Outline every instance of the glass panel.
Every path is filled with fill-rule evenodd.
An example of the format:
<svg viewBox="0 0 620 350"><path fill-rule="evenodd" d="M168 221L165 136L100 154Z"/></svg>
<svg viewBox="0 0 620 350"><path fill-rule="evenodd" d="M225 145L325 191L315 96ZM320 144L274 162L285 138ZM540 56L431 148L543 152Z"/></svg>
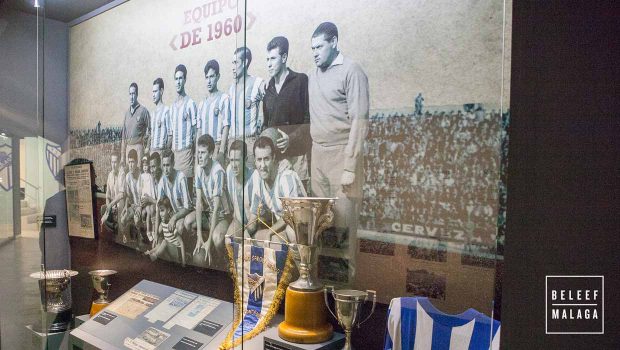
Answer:
<svg viewBox="0 0 620 350"><path fill-rule="evenodd" d="M0 347L20 349L25 344L46 345L47 322L52 320L44 310L42 302L46 296L45 279L40 274L43 266L45 251L45 238L39 230L39 223L46 195L54 193L59 188L44 194L45 175L40 164L45 164L39 145L43 130L44 98L43 100L45 47L44 42L46 19L43 7L34 8L32 2L8 4L4 1L0 6L0 49L3 53L0 66L0 77L4 83L0 89L0 141L3 157L1 174L3 187L12 186L12 190L8 193L2 189L2 236L10 235L14 239L0 243L0 277L3 282L0 287L3 302L0 306ZM7 193L13 197L7 202Z"/></svg>
<svg viewBox="0 0 620 350"><path fill-rule="evenodd" d="M15 281L41 269L48 272L16 289L25 296L17 311L24 317L7 329L3 318L2 343L32 336L23 326L36 324L50 346L49 330L59 330L70 315L92 315L144 279L191 292L175 299L167 313L149 312L169 298L152 290L145 300L155 301L133 317L113 306L109 311L157 330L157 336L171 349L173 322L198 333L214 326L204 315L213 307L228 306L209 347L241 345L261 348L265 338L296 343L336 340L359 324L350 340L355 348L378 349L390 342L411 342L434 335L413 322L418 339L392 334L385 320L397 325L414 312L437 324L437 341L445 341L453 328L468 324L477 330L470 333L489 347L500 321L503 239L505 219L509 77L510 5L501 0L434 2L398 0L379 7L372 1L164 1L135 0L113 4L68 25L47 20L43 6L17 21L0 16L0 36L28 25L28 50L9 49L25 66L10 67L12 72L34 72L19 90L31 93L15 105L3 99L0 112L10 111L6 126L27 119L11 145L19 144L19 187L23 189L21 235L10 248L17 260L34 251L20 272L1 272ZM148 329L126 327L124 336L136 338ZM112 280L112 289L95 292L102 282L96 277ZM80 274L53 272L71 268ZM1 318L16 311L1 309ZM0 138L0 155L7 148Z"/></svg>
<svg viewBox="0 0 620 350"><path fill-rule="evenodd" d="M443 2L397 1L380 8L373 2L281 1L247 2L247 19L246 46L253 51L252 76L264 78L265 94L258 94L258 125L245 139L248 149L247 167L252 171L246 186L247 235L257 239L291 243L298 264L286 293L284 317L273 321L278 331L267 328L266 336L295 343L317 341L331 325L340 333L374 312L353 336L353 348L382 348L384 343L410 340L384 338L388 316L393 323L402 321L388 310L417 310L444 327L444 341L453 327L483 321L490 331L476 335L489 344L496 334L501 303L501 268L506 195L505 174L509 114L507 96L509 66L510 24L505 22L505 10L512 6L501 0ZM333 223L323 232L309 214L302 218L300 205L280 198L297 197L335 198ZM296 303L324 288L336 316L327 314L322 299L312 303ZM307 324L310 315L316 311L319 324ZM255 87L246 80L248 94ZM295 281L301 275L305 288ZM251 348L256 339L248 339L246 343ZM312 267L319 275L313 282ZM359 312L357 320L350 312ZM245 294L253 296L252 287Z"/></svg>

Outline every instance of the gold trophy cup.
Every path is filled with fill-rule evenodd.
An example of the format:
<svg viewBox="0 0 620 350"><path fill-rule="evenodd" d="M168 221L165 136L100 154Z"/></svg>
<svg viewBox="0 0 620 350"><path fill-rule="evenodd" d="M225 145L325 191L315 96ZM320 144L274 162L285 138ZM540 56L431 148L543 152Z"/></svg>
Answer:
<svg viewBox="0 0 620 350"><path fill-rule="evenodd" d="M92 302L90 312L90 317L92 317L110 304L110 300L108 299L108 295L111 284L110 285L110 280L111 276L117 273L117 271L111 270L96 270L88 272L91 277L94 289L98 293L98 297Z"/></svg>
<svg viewBox="0 0 620 350"><path fill-rule="evenodd" d="M343 350L351 350L351 338L352 330L355 325L359 326L367 320L368 320L375 310L376 302L376 292L371 290L364 291L352 290L336 290L331 286L325 286L324 293L325 303L331 313L336 319L345 332L346 342ZM368 316L359 323L361 305L369 300L369 295L372 295L372 308ZM335 302L335 313L329 308L328 297L328 293L331 293Z"/></svg>
<svg viewBox="0 0 620 350"><path fill-rule="evenodd" d="M322 299L323 287L317 278L318 256L318 250L317 243L319 235L327 228L331 226L334 216L332 209L336 198L324 198L304 197L302 198L280 198L283 208L283 220L295 231L296 243L290 244L300 276L296 281L290 283L286 291L285 308L285 319L278 327L278 333L281 338L290 342L308 344L325 342L333 337L333 327L327 320L326 308Z"/></svg>

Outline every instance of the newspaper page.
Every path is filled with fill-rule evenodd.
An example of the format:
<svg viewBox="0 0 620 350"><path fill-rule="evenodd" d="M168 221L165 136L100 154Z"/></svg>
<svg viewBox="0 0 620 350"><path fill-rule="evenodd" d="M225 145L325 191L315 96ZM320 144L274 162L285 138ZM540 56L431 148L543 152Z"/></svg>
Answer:
<svg viewBox="0 0 620 350"><path fill-rule="evenodd" d="M108 311L114 312L122 316L132 319L136 319L141 314L147 310L159 300L160 297L137 290L131 290L124 294L107 308Z"/></svg>
<svg viewBox="0 0 620 350"><path fill-rule="evenodd" d="M135 338L125 338L123 345L132 350L154 350L166 340L171 335L167 333L152 327L150 327Z"/></svg>
<svg viewBox="0 0 620 350"><path fill-rule="evenodd" d="M95 238L93 212L92 181L90 164L80 164L65 166L65 181L66 193L67 211L69 235L86 238Z"/></svg>

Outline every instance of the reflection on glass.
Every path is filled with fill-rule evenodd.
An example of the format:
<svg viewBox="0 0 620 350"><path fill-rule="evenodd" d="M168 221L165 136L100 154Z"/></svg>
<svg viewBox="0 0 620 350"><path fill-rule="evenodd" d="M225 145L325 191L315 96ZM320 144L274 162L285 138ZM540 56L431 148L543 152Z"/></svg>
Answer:
<svg viewBox="0 0 620 350"><path fill-rule="evenodd" d="M5 214L0 216L0 242L13 237L13 185L14 181L13 176L13 159L12 138L7 135L3 130L0 133L0 211Z"/></svg>

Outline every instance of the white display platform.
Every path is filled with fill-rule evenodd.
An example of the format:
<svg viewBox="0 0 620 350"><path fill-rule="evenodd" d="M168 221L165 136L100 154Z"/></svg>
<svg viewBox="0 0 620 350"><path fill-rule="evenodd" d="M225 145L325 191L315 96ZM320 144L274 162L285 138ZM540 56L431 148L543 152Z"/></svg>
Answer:
<svg viewBox="0 0 620 350"><path fill-rule="evenodd" d="M85 316L81 316L76 323L77 328L71 331L71 349L160 349L193 350L217 348L220 344L216 340L230 328L233 315L233 304L149 281L143 280L93 317L83 322Z"/></svg>

